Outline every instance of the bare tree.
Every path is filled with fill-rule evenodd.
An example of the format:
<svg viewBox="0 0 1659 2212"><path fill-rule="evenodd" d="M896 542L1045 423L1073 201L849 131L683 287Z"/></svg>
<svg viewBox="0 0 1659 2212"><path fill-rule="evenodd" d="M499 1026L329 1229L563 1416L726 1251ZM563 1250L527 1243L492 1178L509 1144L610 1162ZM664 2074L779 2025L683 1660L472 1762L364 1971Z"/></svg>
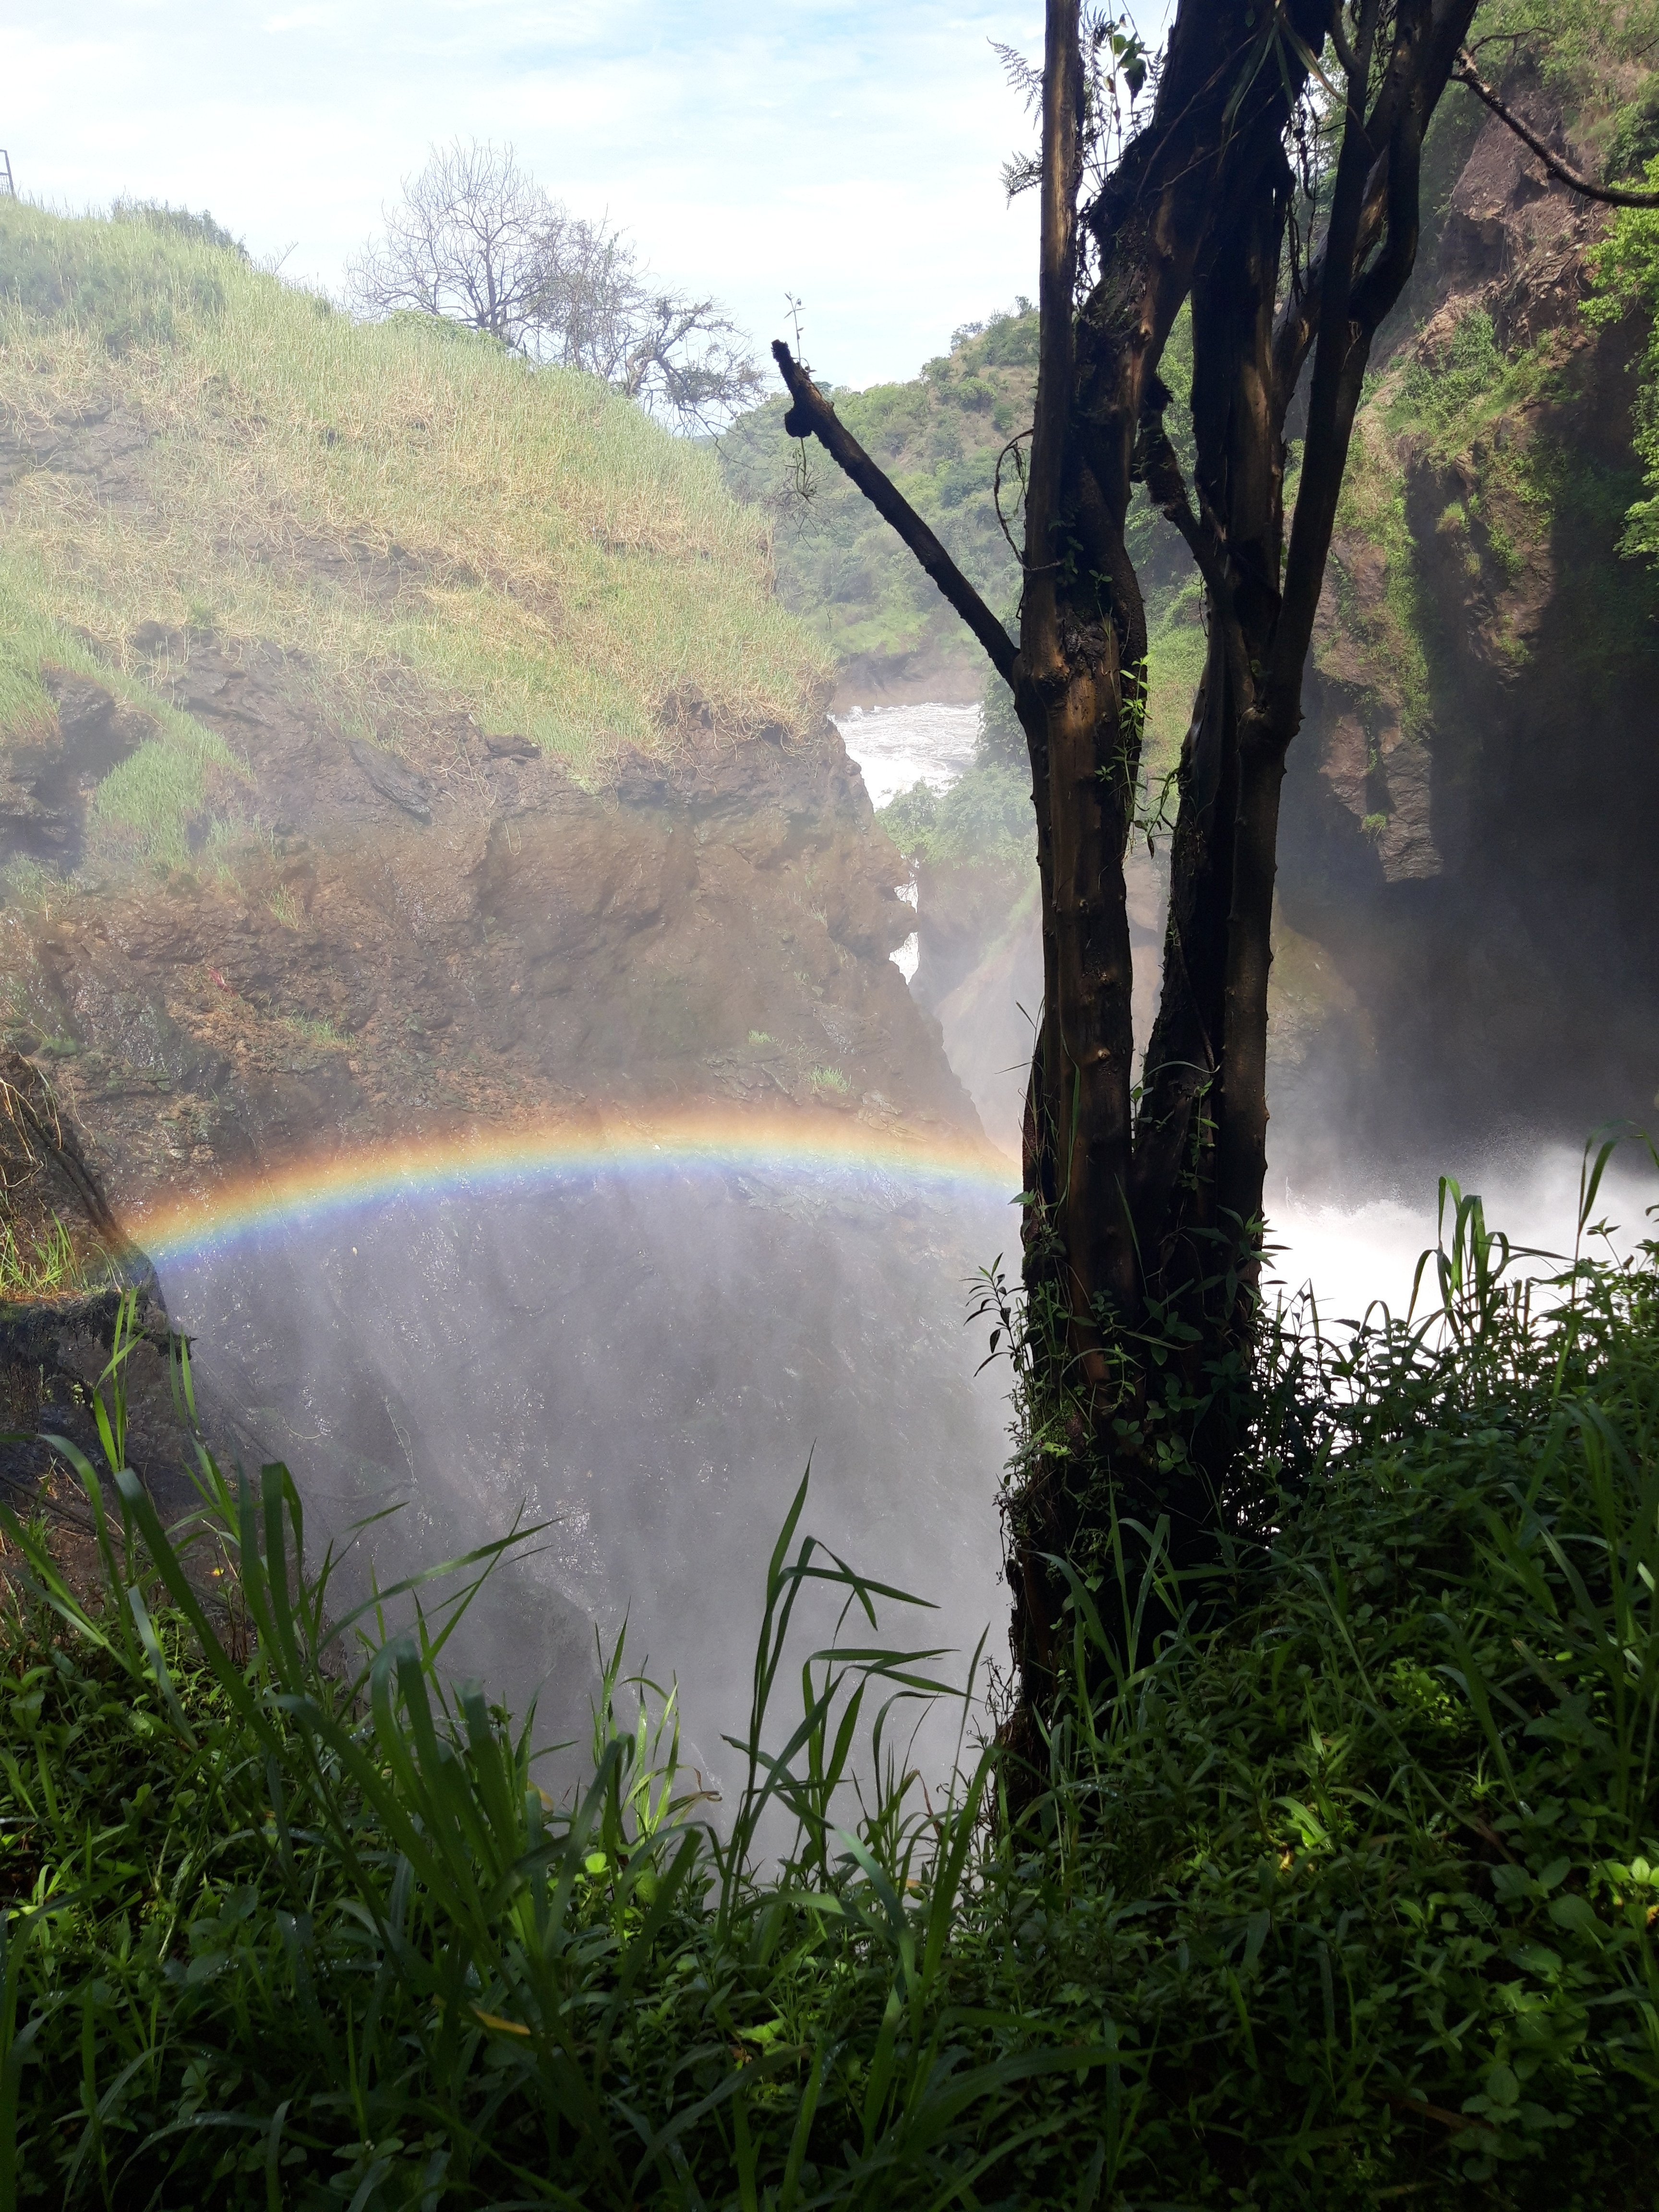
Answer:
<svg viewBox="0 0 1659 2212"><path fill-rule="evenodd" d="M597 375L660 416L685 428L716 428L762 396L763 374L747 349L749 342L714 298L699 298L662 287L642 263L632 241L606 221L591 222L561 213L550 241L548 288L536 344L538 357Z"/></svg>
<svg viewBox="0 0 1659 2212"><path fill-rule="evenodd" d="M548 238L561 213L544 191L519 167L512 147L459 141L433 149L422 173L404 181L402 200L381 210L386 230L348 268L351 303L363 313L380 315L406 308L459 321L521 348L538 326L548 289Z"/></svg>
<svg viewBox="0 0 1659 2212"><path fill-rule="evenodd" d="M1036 182L1042 198L1039 381L1027 477L1019 638L1011 637L781 343L773 348L793 399L786 429L819 439L908 544L1008 682L1031 757L1042 910L1046 989L1025 1115L1024 1304L1015 1318L1025 1382L1025 1431L1006 1500L1020 1694L1013 1740L1036 1755L1038 1722L1061 1692L1070 1640L1064 1612L1081 1577L1111 1617L1116 1546L1151 1542L1181 1565L1214 1565L1253 1509L1247 1433L1266 1166L1267 988L1279 794L1357 410L1374 336L1414 265L1423 137L1467 36L1477 0L1180 0L1150 105L1103 173L1091 159L1091 133L1110 126L1090 64L1127 73L1127 61L1073 0L1048 0ZM1146 620L1124 527L1137 483L1184 536L1204 586L1209 648L1181 760L1160 1010L1136 1091L1124 859L1136 823L1146 673ZM1195 465L1187 481L1164 422L1170 398L1157 368L1176 313L1191 301ZM1306 376L1301 447L1288 518L1286 415Z"/></svg>
<svg viewBox="0 0 1659 2212"><path fill-rule="evenodd" d="M434 151L420 176L404 182L401 203L383 210L386 229L349 268L353 306L370 315L409 309L455 319L489 333L535 361L593 374L678 428L715 429L759 397L763 380L744 336L715 301L666 289L653 278L631 240L609 221L574 217L519 167L512 147L458 142Z"/></svg>

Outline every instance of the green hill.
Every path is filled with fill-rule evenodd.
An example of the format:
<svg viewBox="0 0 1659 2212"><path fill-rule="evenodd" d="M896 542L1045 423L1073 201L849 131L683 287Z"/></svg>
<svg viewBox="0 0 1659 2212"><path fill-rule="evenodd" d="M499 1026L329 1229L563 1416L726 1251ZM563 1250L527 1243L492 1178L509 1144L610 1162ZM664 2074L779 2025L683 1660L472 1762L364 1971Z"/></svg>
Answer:
<svg viewBox="0 0 1659 2212"><path fill-rule="evenodd" d="M672 751L677 726L803 731L817 713L829 670L816 641L771 595L768 527L724 489L716 462L589 378L530 368L488 340L420 316L365 326L255 268L204 220L131 209L111 220L61 217L12 202L0 207L0 739L26 740L53 725L42 667L94 675L153 719L155 734L102 780L93 806L99 860L182 857L185 823L234 823L240 771L226 744L178 710L171 681L194 641L274 648L337 725L395 748L410 716L466 713L486 731L526 735L591 785L628 750Z"/></svg>
<svg viewBox="0 0 1659 2212"><path fill-rule="evenodd" d="M844 668L860 663L877 678L921 675L970 696L982 679L980 656L936 590L857 492L814 447L808 459L808 497L800 497L795 477L801 450L782 434L787 400L781 394L738 422L720 443L726 483L739 497L761 505L776 517L775 550L779 598L809 623ZM929 362L916 380L834 393L848 427L895 481L992 605L1012 608L1018 594L1018 563L998 522L993 488L997 454L1030 422L1036 378L1036 316L1024 301L1015 309L957 331L949 354ZM1005 512L1018 538L1017 484L1005 490Z"/></svg>

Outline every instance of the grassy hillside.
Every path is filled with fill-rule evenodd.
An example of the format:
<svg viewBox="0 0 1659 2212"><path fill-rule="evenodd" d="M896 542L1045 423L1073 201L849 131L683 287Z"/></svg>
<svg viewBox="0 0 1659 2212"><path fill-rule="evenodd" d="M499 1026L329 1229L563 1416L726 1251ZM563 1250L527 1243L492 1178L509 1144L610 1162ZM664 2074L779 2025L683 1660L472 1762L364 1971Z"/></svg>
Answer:
<svg viewBox="0 0 1659 2212"><path fill-rule="evenodd" d="M695 692L726 730L806 726L827 674L822 652L771 593L767 526L726 493L710 455L668 435L597 382L571 373L532 370L487 341L421 317L360 327L314 296L284 286L194 225L129 212L123 220L66 219L11 202L0 206L0 470L5 518L0 561L0 737L23 738L52 724L42 665L95 673L155 717L160 733L105 780L96 814L158 850L216 778L222 810L234 812L237 763L224 744L173 709L168 682L193 638L275 646L335 726L395 744L401 709L466 710L488 731L526 734L595 781L620 747L668 747L673 702Z"/></svg>

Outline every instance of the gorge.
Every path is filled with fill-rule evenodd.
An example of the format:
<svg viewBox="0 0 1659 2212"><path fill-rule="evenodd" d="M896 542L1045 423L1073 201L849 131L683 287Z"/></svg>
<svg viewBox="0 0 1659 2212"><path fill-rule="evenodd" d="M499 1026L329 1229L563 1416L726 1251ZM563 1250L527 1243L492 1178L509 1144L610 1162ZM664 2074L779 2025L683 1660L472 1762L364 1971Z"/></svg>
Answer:
<svg viewBox="0 0 1659 2212"><path fill-rule="evenodd" d="M599 1629L698 1684L686 1723L702 1765L718 1771L750 1629L730 1617L811 1455L823 1533L872 1544L941 1603L953 1646L1000 1630L995 1500L1007 1413L963 1317L977 1272L1017 1246L1017 1132L1037 969L1030 875L997 744L943 610L902 588L830 496L811 533L776 503L776 404L740 423L716 461L666 437L583 378L531 371L441 328L360 328L177 227L70 221L0 210L8 306L3 441L5 667L0 951L9 1044L50 1082L123 1223L149 1252L225 1433L295 1468L321 1533L406 1498L368 1547L381 1580L505 1528L518 1511L550 1525L456 1646L517 1707L538 1690L550 1735L580 1735ZM1650 578L1617 554L1618 520L1638 487L1631 445L1638 333L1581 314L1600 217L1549 182L1496 121L1460 109L1437 125L1435 228L1365 406L1286 800L1273 1007L1274 1231L1337 1306L1408 1279L1439 1170L1513 1197L1516 1237L1558 1237L1577 1146L1596 1122L1652 1115L1659 1060ZM917 381L845 403L889 463L914 462L945 535L1004 592L988 470L1030 386L1030 316L971 329ZM1156 760L1179 744L1200 633L1185 574L1152 525ZM1158 854L1139 864L1131 918L1149 976L1163 927ZM1595 104L1542 87L1558 132L1599 128Z"/></svg>

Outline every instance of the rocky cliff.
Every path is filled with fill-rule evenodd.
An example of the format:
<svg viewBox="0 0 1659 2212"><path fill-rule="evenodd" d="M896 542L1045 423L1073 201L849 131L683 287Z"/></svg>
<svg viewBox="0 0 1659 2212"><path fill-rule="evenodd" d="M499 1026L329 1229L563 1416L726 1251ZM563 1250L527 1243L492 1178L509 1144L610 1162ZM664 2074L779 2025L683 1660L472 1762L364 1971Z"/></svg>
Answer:
<svg viewBox="0 0 1659 2212"><path fill-rule="evenodd" d="M1280 880L1281 946L1317 949L1279 999L1279 1109L1303 1146L1333 1128L1386 1155L1541 1132L1576 1139L1603 1118L1652 1115L1659 1067L1659 730L1651 690L1659 604L1651 571L1619 556L1622 515L1640 487L1632 441L1638 333L1632 324L1595 328L1582 313L1604 212L1558 185L1499 121L1449 114L1440 153L1450 186L1360 422L1307 689L1307 720L1285 785ZM1594 109L1575 112L1522 66L1513 96L1569 157L1594 168Z"/></svg>
<svg viewBox="0 0 1659 2212"><path fill-rule="evenodd" d="M1427 162L1428 220L1417 276L1385 337L1358 424L1284 799L1271 1036L1276 1163L1304 1188L1320 1177L1352 1189L1407 1164L1544 1134L1575 1141L1605 1118L1653 1116L1659 1073L1659 731L1652 693L1659 608L1652 569L1620 556L1623 516L1642 485L1631 439L1642 319L1597 326L1583 312L1605 214L1558 185L1504 126L1455 90L1436 124ZM1011 1141L1042 971L1030 870L991 870L968 855L921 872L918 981L994 1134ZM1610 114L1639 109L1645 69L1610 64L1572 86L1540 79L1522 56L1511 73L1513 97L1569 156L1593 170L1602 158ZM1161 937L1159 871L1141 855L1131 869L1139 1036L1147 1036Z"/></svg>
<svg viewBox="0 0 1659 2212"><path fill-rule="evenodd" d="M173 681L173 695L245 764L249 817L229 870L158 869L120 884L67 874L0 912L0 969L10 994L10 1040L44 1064L85 1131L118 1206L141 1207L295 1154L456 1126L663 1107L738 1106L970 1127L973 1111L889 956L911 920L893 887L902 870L833 729L728 740L702 721L672 760L624 760L608 789L586 790L533 744L484 737L467 718L406 732L398 753L356 744L304 704L280 653L193 641ZM109 694L77 678L58 683L59 728L11 752L13 788L59 794L76 772L59 764L118 718ZM52 801L72 844L75 806Z"/></svg>

